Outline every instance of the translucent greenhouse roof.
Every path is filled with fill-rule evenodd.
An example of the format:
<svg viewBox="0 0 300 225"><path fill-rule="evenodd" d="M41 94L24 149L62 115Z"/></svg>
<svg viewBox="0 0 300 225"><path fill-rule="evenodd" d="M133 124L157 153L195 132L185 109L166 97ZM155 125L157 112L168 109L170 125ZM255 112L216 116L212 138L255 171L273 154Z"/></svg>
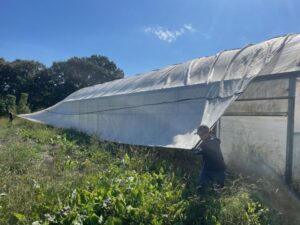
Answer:
<svg viewBox="0 0 300 225"><path fill-rule="evenodd" d="M79 90L70 95L64 100L49 108L32 114L20 115L21 117L35 121L46 123L57 127L72 128L95 135L103 139L123 143L148 146L158 146L191 149L200 138L193 133L201 123L212 127L225 111L239 96L256 76L269 75L300 70L300 34L291 34L274 38L258 44L248 45L240 49L223 51L213 56L194 59L184 63L170 66L143 74L85 88Z"/></svg>
<svg viewBox="0 0 300 225"><path fill-rule="evenodd" d="M168 66L164 68L135 76L89 87L80 90L67 97L65 101L77 100L132 93L184 86L209 83L214 82L219 82L223 80L234 80L252 76L274 74L300 70L300 34L291 34L285 36L274 38L258 44L250 44L242 48L238 49L222 51L213 56L197 58L184 63Z"/></svg>

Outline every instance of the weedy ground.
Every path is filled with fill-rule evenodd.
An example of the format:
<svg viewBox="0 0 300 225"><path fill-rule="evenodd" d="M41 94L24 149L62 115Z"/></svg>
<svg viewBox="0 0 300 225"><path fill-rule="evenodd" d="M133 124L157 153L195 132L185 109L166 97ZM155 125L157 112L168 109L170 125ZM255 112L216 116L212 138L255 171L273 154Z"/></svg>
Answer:
<svg viewBox="0 0 300 225"><path fill-rule="evenodd" d="M256 224L282 224L281 216L259 197L257 185L241 176L227 175L226 187L221 190L213 188L205 192L197 190L197 180L201 159L183 150L135 147L104 142L76 131L53 128L42 124L33 123L20 119L14 120L12 124L3 117L0 121L0 224L34 224L158 224L236 224Z"/></svg>

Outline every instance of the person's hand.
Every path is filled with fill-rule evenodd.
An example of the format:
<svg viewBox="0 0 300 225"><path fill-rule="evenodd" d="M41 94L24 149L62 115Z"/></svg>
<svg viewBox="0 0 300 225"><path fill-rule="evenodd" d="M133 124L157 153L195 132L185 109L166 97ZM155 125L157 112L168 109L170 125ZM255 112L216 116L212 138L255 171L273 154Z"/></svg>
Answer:
<svg viewBox="0 0 300 225"><path fill-rule="evenodd" d="M201 154L202 150L199 146L198 148L194 148L192 149L192 153L198 155L196 154Z"/></svg>

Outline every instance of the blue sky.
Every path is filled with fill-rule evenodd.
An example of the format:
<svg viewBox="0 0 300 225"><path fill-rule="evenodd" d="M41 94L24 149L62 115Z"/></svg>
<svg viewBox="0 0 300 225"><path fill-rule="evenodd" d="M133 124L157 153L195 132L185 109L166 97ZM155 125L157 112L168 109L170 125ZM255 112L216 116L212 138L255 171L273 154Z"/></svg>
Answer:
<svg viewBox="0 0 300 225"><path fill-rule="evenodd" d="M300 0L117 0L0 0L0 56L10 61L17 59L32 59L37 60L49 66L55 61L66 60L73 56L89 56L93 54L103 55L114 61L128 76L185 61L198 57L212 55L225 49L238 48L250 43L255 43L283 34L300 32Z"/></svg>

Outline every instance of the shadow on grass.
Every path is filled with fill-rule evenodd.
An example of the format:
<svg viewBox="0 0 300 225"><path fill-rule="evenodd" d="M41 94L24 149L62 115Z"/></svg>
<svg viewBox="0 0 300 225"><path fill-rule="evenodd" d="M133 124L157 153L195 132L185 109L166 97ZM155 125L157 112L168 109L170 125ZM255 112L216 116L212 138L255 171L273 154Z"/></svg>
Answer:
<svg viewBox="0 0 300 225"><path fill-rule="evenodd" d="M67 140L74 142L79 145L90 145L91 143L91 136L88 135L84 133L77 131L73 129L59 129L59 134L65 136Z"/></svg>

